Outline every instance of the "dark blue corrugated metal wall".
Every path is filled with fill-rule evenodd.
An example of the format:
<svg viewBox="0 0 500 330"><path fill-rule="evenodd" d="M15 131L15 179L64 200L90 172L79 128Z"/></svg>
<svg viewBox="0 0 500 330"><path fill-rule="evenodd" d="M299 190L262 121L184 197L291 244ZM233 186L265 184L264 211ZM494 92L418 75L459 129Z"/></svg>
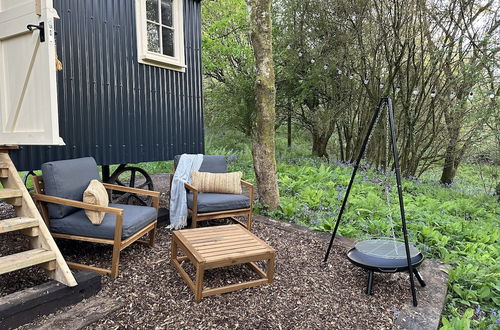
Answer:
<svg viewBox="0 0 500 330"><path fill-rule="evenodd" d="M187 70L183 73L138 63L136 37L135 0L55 0L54 5L61 19L57 21L58 42L57 51L64 68L58 75L58 93L60 134L67 146L23 146L20 150L10 153L19 170L39 169L44 161L92 156L101 164L119 164L172 159L174 155L185 152L192 153L203 152L202 84L201 51L201 21L199 0L184 0L184 21L185 51Z"/></svg>

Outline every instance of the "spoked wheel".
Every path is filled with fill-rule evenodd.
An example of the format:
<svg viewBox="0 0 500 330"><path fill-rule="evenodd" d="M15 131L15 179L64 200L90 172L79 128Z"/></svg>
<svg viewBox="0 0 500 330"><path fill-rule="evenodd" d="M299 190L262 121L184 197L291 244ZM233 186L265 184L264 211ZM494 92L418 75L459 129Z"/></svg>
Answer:
<svg viewBox="0 0 500 330"><path fill-rule="evenodd" d="M35 172L31 170L26 172L23 177L23 182L26 188L29 192L33 191L35 189L32 187L28 187L28 183L30 176L36 176L36 174Z"/></svg>
<svg viewBox="0 0 500 330"><path fill-rule="evenodd" d="M127 187L150 190L154 190L154 187L152 179L146 171L140 168L136 167L120 166L109 179L109 183ZM137 194L112 190L110 193L110 202L113 203L129 204L147 206L152 206L152 197L150 196L137 195Z"/></svg>

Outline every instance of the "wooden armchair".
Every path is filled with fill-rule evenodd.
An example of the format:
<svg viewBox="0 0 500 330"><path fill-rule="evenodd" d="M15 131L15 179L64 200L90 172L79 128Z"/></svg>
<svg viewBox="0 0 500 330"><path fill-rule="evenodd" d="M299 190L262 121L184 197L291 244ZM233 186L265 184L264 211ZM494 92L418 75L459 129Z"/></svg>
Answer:
<svg viewBox="0 0 500 330"><path fill-rule="evenodd" d="M243 195L212 193L201 193L193 186L187 183L184 183L188 193L187 197L188 211L192 218L191 228L197 228L197 222L215 219L229 218L245 227L250 231L252 230L253 200L254 198L253 185L247 181L241 180L242 187L246 187L247 192L247 196ZM199 171L202 172L223 173L227 172L227 166L225 157L217 155L205 155ZM180 154L174 157L174 172L180 158ZM235 217L246 216L247 220L246 224Z"/></svg>
<svg viewBox="0 0 500 330"><path fill-rule="evenodd" d="M103 274L108 274L114 278L118 275L120 252L134 242L153 246L156 236L157 216L159 204L160 192L151 191L103 183L106 189L149 196L153 197L153 207L131 205L111 204L107 207L99 206L82 202L83 192L92 179L99 179L99 175L94 158L79 158L81 159L68 160L46 163L42 165L43 176L33 176L34 192L33 197L53 237L67 239L112 245L113 249L111 265L110 269L96 267L68 261L70 268L91 270ZM84 210L100 211L106 213L101 225L93 225L86 217ZM148 240L139 240L148 233Z"/></svg>

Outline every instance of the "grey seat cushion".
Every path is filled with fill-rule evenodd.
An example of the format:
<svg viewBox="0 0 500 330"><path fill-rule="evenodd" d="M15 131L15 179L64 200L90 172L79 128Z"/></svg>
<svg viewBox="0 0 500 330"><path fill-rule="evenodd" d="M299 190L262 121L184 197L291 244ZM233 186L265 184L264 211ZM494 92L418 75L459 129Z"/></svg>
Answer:
<svg viewBox="0 0 500 330"><path fill-rule="evenodd" d="M200 167L199 172L223 173L227 172L226 158L222 155L203 155L203 161ZM176 155L174 158L174 165L176 168L179 161L181 155Z"/></svg>
<svg viewBox="0 0 500 330"><path fill-rule="evenodd" d="M92 157L82 158L49 162L42 164L41 168L43 173L45 192L46 195L54 196L78 201L82 201L83 194L92 179L100 180L96 162ZM47 205L50 218L59 219L79 210L73 207L48 203Z"/></svg>
<svg viewBox="0 0 500 330"><path fill-rule="evenodd" d="M222 211L237 209L242 209L250 207L250 200L247 196L243 195L230 194L208 193L198 193L198 213L202 213ZM189 193L187 196L187 201L188 207L192 209L193 205L193 194Z"/></svg>
<svg viewBox="0 0 500 330"><path fill-rule="evenodd" d="M55 233L74 235L107 239L114 239L115 223L115 215L111 214L106 214L100 225L93 225L86 216L83 210L79 210L61 219L51 219L50 223L51 231ZM155 208L143 206L116 204L109 204L110 207L120 208L124 210L123 217L122 238L128 238L155 220L157 216L157 212Z"/></svg>

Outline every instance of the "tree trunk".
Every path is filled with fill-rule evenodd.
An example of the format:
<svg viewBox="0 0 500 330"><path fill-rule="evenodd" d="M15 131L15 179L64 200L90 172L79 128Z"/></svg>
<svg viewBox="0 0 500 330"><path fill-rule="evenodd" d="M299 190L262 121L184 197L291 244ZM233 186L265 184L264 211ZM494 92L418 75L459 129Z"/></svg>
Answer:
<svg viewBox="0 0 500 330"><path fill-rule="evenodd" d="M320 157L324 157L328 158L327 149L328 142L331 135L332 134L317 134L313 133L312 139L313 139L312 151L312 155L315 156Z"/></svg>
<svg viewBox="0 0 500 330"><path fill-rule="evenodd" d="M440 182L444 184L451 184L456 174L456 171L457 167L455 163L456 151L454 147L455 146L448 146L446 150L445 157L445 161Z"/></svg>
<svg viewBox="0 0 500 330"><path fill-rule="evenodd" d="M287 147L290 149L292 146L292 115L290 107L288 112L287 123Z"/></svg>
<svg viewBox="0 0 500 330"><path fill-rule="evenodd" d="M275 85L275 76L273 64L272 41L272 31L271 8L272 0L246 0L250 15L251 35L251 40L255 58L256 72L256 82L255 86L256 104L256 129L252 152L256 177L259 200L261 204L270 209L276 209L279 204L279 194L277 180L275 153L275 98L276 94Z"/></svg>
<svg viewBox="0 0 500 330"><path fill-rule="evenodd" d="M340 126L337 125L337 129L339 144L339 153L340 161L345 161L344 148L344 144L341 130Z"/></svg>
<svg viewBox="0 0 500 330"><path fill-rule="evenodd" d="M442 175L440 181L443 184L451 184L456 174L457 169L461 159L460 153L458 149L459 128L454 127L454 128L447 129L450 135L447 147L445 153L445 161L443 167Z"/></svg>

